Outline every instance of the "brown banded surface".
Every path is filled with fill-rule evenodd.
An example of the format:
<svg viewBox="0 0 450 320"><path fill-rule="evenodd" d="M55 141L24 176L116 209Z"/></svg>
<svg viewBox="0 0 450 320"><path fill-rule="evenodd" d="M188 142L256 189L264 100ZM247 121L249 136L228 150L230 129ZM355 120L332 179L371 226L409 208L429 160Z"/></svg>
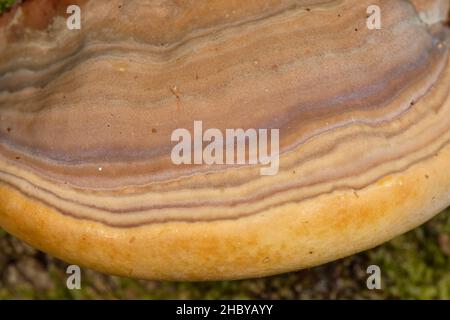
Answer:
<svg viewBox="0 0 450 320"><path fill-rule="evenodd" d="M105 1L81 1L82 30L68 30L66 26L65 1L28 1L0 18L0 179L4 189L17 195L2 199L3 225L12 232L59 256L103 269L102 261L93 263L75 253L63 253L39 240L47 236L34 229L33 236L26 236L9 213L21 206L11 200L26 199L66 220L67 231L75 220L89 221L98 241L116 237L103 230L131 229L163 223L177 232L196 223L206 229L214 223L231 223L257 216L277 218L275 212L294 212L305 202L329 211L338 210L326 206L323 197L341 192L351 192L357 200L362 192L375 185L398 184L403 173L414 168L431 166L426 178L437 193L404 210L423 212L429 217L450 203L450 179L445 171L440 179L431 173L446 170L450 143L450 99L449 30L444 25L448 10L448 1L352 0L327 1L323 0L193 1L189 0ZM276 176L260 176L260 165L173 165L171 159L171 133L179 127L192 131L194 120L203 120L203 128L257 128L280 128L280 170ZM296 262L279 266L275 266L234 273L221 270L223 277L235 277L270 273L303 265ZM369 30L366 25L368 5L381 7L382 26L381 30ZM333 259L345 253L341 251L318 257L312 263ZM410 218L409 229L426 218ZM173 277L153 270L149 277ZM184 278L203 278L200 274L187 273ZM368 247L355 243L350 251ZM403 197L419 198L414 190ZM383 240L370 235L372 245ZM240 246L242 239L236 238L233 246ZM386 237L405 231L396 229ZM175 243L170 248L178 255ZM141 272L129 275L148 276ZM125 273L113 268L112 272Z"/></svg>

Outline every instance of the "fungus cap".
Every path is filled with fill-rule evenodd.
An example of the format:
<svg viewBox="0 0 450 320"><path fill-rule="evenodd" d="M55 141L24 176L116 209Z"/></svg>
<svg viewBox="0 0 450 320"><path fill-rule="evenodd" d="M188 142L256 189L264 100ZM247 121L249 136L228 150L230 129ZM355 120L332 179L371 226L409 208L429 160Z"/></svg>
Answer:
<svg viewBox="0 0 450 320"><path fill-rule="evenodd" d="M356 0L160 1L69 1L81 6L82 29L70 31L66 25L66 1L34 1L25 2L0 18L0 226L35 247L67 261L113 274L150 279L237 279L274 274L321 264L377 245L419 225L450 204L450 95L449 32L444 23L449 4L444 1ZM279 129L279 167L276 175L260 175L261 164L207 164L175 165L171 158L173 131L182 128L192 131L195 121L202 121L203 129ZM366 26L368 5L379 5L382 15L382 29L373 31Z"/></svg>

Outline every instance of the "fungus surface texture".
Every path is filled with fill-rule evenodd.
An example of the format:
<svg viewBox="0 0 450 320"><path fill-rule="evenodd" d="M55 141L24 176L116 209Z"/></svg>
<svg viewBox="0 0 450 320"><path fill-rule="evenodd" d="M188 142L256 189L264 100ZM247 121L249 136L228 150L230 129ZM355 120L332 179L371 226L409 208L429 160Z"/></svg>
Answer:
<svg viewBox="0 0 450 320"><path fill-rule="evenodd" d="M448 0L257 0L65 1L31 0L15 6L0 17L0 226L30 244L63 260L113 274L150 279L202 280L247 278L280 273L321 264L376 246L423 223L450 204L450 80ZM176 164L173 160L173 133L182 127L195 136L194 124L201 121L203 134L211 127L224 134L229 129L279 130L279 167L275 175L261 175L262 163L209 163ZM68 29L66 8L76 3L81 10L81 29ZM368 28L368 6L380 7L381 28ZM208 143L193 144L193 154Z"/></svg>

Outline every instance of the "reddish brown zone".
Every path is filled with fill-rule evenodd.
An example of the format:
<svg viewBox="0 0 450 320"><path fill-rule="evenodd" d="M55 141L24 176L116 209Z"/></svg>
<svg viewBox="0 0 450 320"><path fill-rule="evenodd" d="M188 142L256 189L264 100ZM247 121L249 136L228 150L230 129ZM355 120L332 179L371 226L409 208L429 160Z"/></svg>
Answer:
<svg viewBox="0 0 450 320"><path fill-rule="evenodd" d="M21 7L24 19L21 22L21 27L42 30L46 28L51 22L55 16L61 16L66 15L66 10L69 5L75 4L80 6L87 2L87 0L25 0L15 5L9 10L0 16L0 27L2 27L12 20L19 6Z"/></svg>
<svg viewBox="0 0 450 320"><path fill-rule="evenodd" d="M0 28L7 24L13 17L18 7L21 6L25 18L23 22L23 27L42 30L46 28L55 16L61 16L66 14L66 10L69 5L75 4L81 6L89 0L23 0L17 2L12 8L0 15ZM446 25L450 26L450 10L447 18Z"/></svg>

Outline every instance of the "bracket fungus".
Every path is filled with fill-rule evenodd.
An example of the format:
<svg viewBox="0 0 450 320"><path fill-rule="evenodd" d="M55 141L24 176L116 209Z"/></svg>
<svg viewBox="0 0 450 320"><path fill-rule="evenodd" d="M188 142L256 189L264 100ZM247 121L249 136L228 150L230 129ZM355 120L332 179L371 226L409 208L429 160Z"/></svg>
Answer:
<svg viewBox="0 0 450 320"><path fill-rule="evenodd" d="M37 248L68 261L112 274L151 279L237 279L274 274L321 264L375 246L417 226L450 204L450 40L447 20L448 0L280 0L236 1L151 0L133 1L103 0L67 1L29 0L0 17L0 226ZM279 130L279 167L276 175L260 175L261 163L195 162L177 165L171 158L173 131L183 128L191 132L196 121L223 134L229 129ZM81 29L68 29L66 7L74 2L81 8ZM382 28L367 28L367 8L372 4L380 7ZM193 153L207 144L205 139L193 143Z"/></svg>

